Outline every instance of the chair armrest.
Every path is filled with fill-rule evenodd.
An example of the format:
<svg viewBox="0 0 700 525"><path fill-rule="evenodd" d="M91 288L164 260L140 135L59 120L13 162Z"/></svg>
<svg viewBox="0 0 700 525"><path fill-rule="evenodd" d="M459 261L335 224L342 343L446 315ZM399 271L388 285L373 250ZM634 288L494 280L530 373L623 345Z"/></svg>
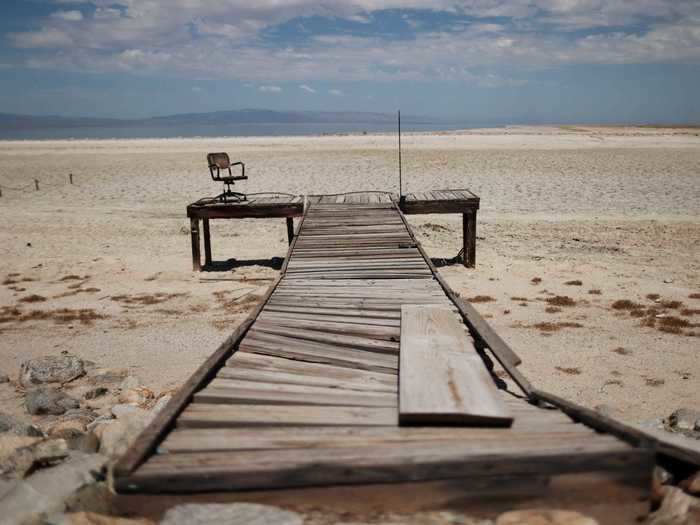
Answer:
<svg viewBox="0 0 700 525"><path fill-rule="evenodd" d="M244 177L245 177L245 165L243 162L239 161L240 162L235 162L230 164L229 166L241 166L241 176Z"/></svg>

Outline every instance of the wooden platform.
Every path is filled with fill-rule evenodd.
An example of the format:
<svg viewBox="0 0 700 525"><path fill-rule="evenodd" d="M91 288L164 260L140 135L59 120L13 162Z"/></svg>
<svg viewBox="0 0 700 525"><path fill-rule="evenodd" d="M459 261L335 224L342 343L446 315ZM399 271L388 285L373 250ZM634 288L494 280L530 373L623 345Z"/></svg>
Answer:
<svg viewBox="0 0 700 525"><path fill-rule="evenodd" d="M358 192L329 195L310 195L306 197L283 194L251 194L247 201L222 203L214 198L201 199L187 206L187 215L191 223L191 240L194 271L202 271L200 237L200 220L202 224L202 234L204 246L205 268L212 263L212 247L210 231L210 219L285 218L288 237L290 244L293 236L293 218L302 216L305 201L311 204L389 204L396 202L405 214L449 214L460 213L463 217L463 262L465 266L474 267L476 260L476 221L480 198L466 188L453 190L436 190L418 193L410 193L401 198L396 194L388 192Z"/></svg>
<svg viewBox="0 0 700 525"><path fill-rule="evenodd" d="M388 199L354 202L334 196L310 196L281 274L256 310L200 368L115 467L115 487L119 493L153 494L266 490L300 487L469 479L490 487L493 496L514 482L527 485L533 480L573 473L595 473L636 484L650 475L651 451L631 446L612 435L597 432L553 407L541 408L527 401L531 386L515 369L516 358L478 316L448 289L413 236L396 202ZM402 305L440 305L468 324L472 351L485 358L487 350L505 367L522 390L491 378L514 421L510 428L451 426L398 426L398 378ZM481 363L490 370L489 360Z"/></svg>

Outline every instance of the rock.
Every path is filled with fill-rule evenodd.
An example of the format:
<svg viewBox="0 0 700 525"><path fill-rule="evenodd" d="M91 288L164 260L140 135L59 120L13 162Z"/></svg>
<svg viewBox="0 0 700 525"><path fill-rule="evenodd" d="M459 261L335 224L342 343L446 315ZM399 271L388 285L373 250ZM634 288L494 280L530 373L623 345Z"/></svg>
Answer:
<svg viewBox="0 0 700 525"><path fill-rule="evenodd" d="M167 394L160 397L155 404L151 409L151 411L154 415L160 412L169 403L172 398L172 395Z"/></svg>
<svg viewBox="0 0 700 525"><path fill-rule="evenodd" d="M79 402L73 398L55 388L43 387L28 391L25 400L26 407L28 412L33 415L51 414L52 415L61 415L70 409L79 408Z"/></svg>
<svg viewBox="0 0 700 525"><path fill-rule="evenodd" d="M73 439L78 438L87 431L87 426L97 418L96 414L88 410L80 409L74 409L68 411L62 416L51 424L47 429L47 434L53 437L60 437L66 439Z"/></svg>
<svg viewBox="0 0 700 525"><path fill-rule="evenodd" d="M231 525L302 525L303 521L299 514L272 506L247 503L236 503L232 504L185 504L176 506L168 510L159 525L200 525L216 523Z"/></svg>
<svg viewBox="0 0 700 525"><path fill-rule="evenodd" d="M118 419L127 416L136 414L145 417L149 414L147 411L138 407L134 405L128 404L120 404L112 406L111 411L112 415Z"/></svg>
<svg viewBox="0 0 700 525"><path fill-rule="evenodd" d="M95 399L99 397L103 396L109 392L108 388L98 386L91 389L86 392L83 397L88 400Z"/></svg>
<svg viewBox="0 0 700 525"><path fill-rule="evenodd" d="M532 509L528 510L511 511L500 515L495 521L495 525L598 525L598 522L592 518L583 515L577 512L560 510Z"/></svg>
<svg viewBox="0 0 700 525"><path fill-rule="evenodd" d="M68 456L68 447L66 441L62 439L47 439L43 440L39 440L26 446L15 449L13 453L3 460L0 464L0 474L7 476L22 478L29 472L36 469L56 462L62 460Z"/></svg>
<svg viewBox="0 0 700 525"><path fill-rule="evenodd" d="M20 384L26 388L37 384L50 383L66 383L84 374L84 365L82 360L74 356L68 355L63 355L59 356L45 356L40 358L28 360L21 363L19 380Z"/></svg>
<svg viewBox="0 0 700 525"><path fill-rule="evenodd" d="M138 377L130 375L123 380L120 385L120 390L125 391L135 389L141 386L142 383Z"/></svg>
<svg viewBox="0 0 700 525"><path fill-rule="evenodd" d="M0 433L8 432L20 436L27 436L42 437L43 435L42 431L35 426L16 419L8 415L0 413Z"/></svg>
<svg viewBox="0 0 700 525"><path fill-rule="evenodd" d="M700 470L682 481L678 486L690 494L696 496L700 496Z"/></svg>
<svg viewBox="0 0 700 525"><path fill-rule="evenodd" d="M696 427L696 423L700 418L700 411L684 408L680 408L673 412L668 418L668 422L671 429L685 431L692 430Z"/></svg>
<svg viewBox="0 0 700 525"><path fill-rule="evenodd" d="M102 472L107 459L97 454L89 454L74 453L69 459L54 467L37 472L26 479L18 483L0 498L0 507L2 511L2 523L22 524L27 523L39 523L43 516L73 509L72 498L82 490L93 485L103 477Z"/></svg>
<svg viewBox="0 0 700 525"><path fill-rule="evenodd" d="M0 373L0 384L7 383L11 380L10 379L8 375L3 373Z"/></svg>
<svg viewBox="0 0 700 525"><path fill-rule="evenodd" d="M104 423L94 428L93 432L100 442L99 452L112 458L116 458L124 454L132 443L149 423L151 418L150 414L146 411L137 409L137 412L121 414L117 419L110 422Z"/></svg>
<svg viewBox="0 0 700 525"><path fill-rule="evenodd" d="M108 415L104 415L100 416L94 420L94 421L87 425L87 430L90 431L101 424L107 422L111 421L115 418L110 414Z"/></svg>
<svg viewBox="0 0 700 525"><path fill-rule="evenodd" d="M129 374L129 370L125 368L98 368L90 372L90 381L94 384L102 385L107 384L114 384L122 382Z"/></svg>
<svg viewBox="0 0 700 525"><path fill-rule="evenodd" d="M669 486L665 488L665 495L660 507L658 510L649 515L644 523L648 525L690 525L697 523L696 519L700 517L700 500L684 493L681 489ZM690 515L695 514L695 519Z"/></svg>
<svg viewBox="0 0 700 525"><path fill-rule="evenodd" d="M122 391L119 396L119 402L122 403L131 404L141 406L145 405L154 398L154 393L149 389L142 387Z"/></svg>
<svg viewBox="0 0 700 525"><path fill-rule="evenodd" d="M595 405L595 410L602 415L608 417L614 417L618 410L611 406L606 404L601 404L596 406Z"/></svg>

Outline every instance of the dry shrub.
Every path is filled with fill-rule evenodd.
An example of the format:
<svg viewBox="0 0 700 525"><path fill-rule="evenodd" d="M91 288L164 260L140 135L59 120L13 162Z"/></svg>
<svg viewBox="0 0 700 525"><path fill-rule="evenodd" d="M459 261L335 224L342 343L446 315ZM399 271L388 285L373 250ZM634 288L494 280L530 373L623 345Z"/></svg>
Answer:
<svg viewBox="0 0 700 525"><path fill-rule="evenodd" d="M626 349L623 347L618 347L613 349L612 350L612 351L620 355L622 355L626 356L631 354L632 353L630 350Z"/></svg>
<svg viewBox="0 0 700 525"><path fill-rule="evenodd" d="M664 300L660 302L660 305L666 308L673 309L677 309L683 306L683 304L681 301L673 300Z"/></svg>
<svg viewBox="0 0 700 525"><path fill-rule="evenodd" d="M20 302L27 303L45 302L47 300L46 297L34 294L27 296L20 299L19 300Z"/></svg>
<svg viewBox="0 0 700 525"><path fill-rule="evenodd" d="M580 375L582 371L578 368L574 367L561 367L557 366L556 369L557 370L563 373L570 375Z"/></svg>
<svg viewBox="0 0 700 525"><path fill-rule="evenodd" d="M112 301L119 302L126 305L137 305L144 306L160 304L175 298L183 297L187 295L186 293L176 293L170 294L160 292L153 294L139 294L131 296L125 295L118 295L109 297Z"/></svg>
<svg viewBox="0 0 700 525"><path fill-rule="evenodd" d="M560 330L564 328L580 328L584 326L580 324L573 322L558 322L554 323L550 322L540 322L531 326L534 328L536 328L543 332L555 332Z"/></svg>
<svg viewBox="0 0 700 525"><path fill-rule="evenodd" d="M466 298L467 301L473 303L477 303L492 302L496 300L492 297L484 295L478 295L470 298Z"/></svg>
<svg viewBox="0 0 700 525"><path fill-rule="evenodd" d="M670 327L683 328L690 327L691 323L685 319L680 318L672 316L665 317L659 318L659 322L660 326L665 327Z"/></svg>
<svg viewBox="0 0 700 525"><path fill-rule="evenodd" d="M590 289L589 291L588 289L588 294L595 295L601 295L602 293L600 289Z"/></svg>
<svg viewBox="0 0 700 525"><path fill-rule="evenodd" d="M567 296L553 296L555 297L550 297L546 299L547 303L553 306L561 306L568 307L575 306L576 302L571 298Z"/></svg>
<svg viewBox="0 0 700 525"><path fill-rule="evenodd" d="M446 227L442 225L433 223L425 223L425 224L421 226L425 229L426 229L438 232L441 231L451 231Z"/></svg>
<svg viewBox="0 0 700 525"><path fill-rule="evenodd" d="M76 280L83 280L84 278L77 275L72 274L63 277L58 281L63 281L63 282L67 281ZM84 277L87 278L88 276Z"/></svg>
<svg viewBox="0 0 700 525"><path fill-rule="evenodd" d="M630 316L640 318L645 316L646 315L647 315L645 310L641 309L630 310Z"/></svg>
<svg viewBox="0 0 700 525"><path fill-rule="evenodd" d="M503 311L503 314L506 315L510 314L511 312L512 311L507 309Z"/></svg>
<svg viewBox="0 0 700 525"><path fill-rule="evenodd" d="M611 308L617 310L637 310L645 308L643 305L636 303L626 299L620 299L622 300L617 300L611 304Z"/></svg>
<svg viewBox="0 0 700 525"><path fill-rule="evenodd" d="M550 307L545 308L545 312L551 314L561 312L562 310L561 308L552 306L548 306Z"/></svg>
<svg viewBox="0 0 700 525"><path fill-rule="evenodd" d="M15 322L42 321L52 321L58 324L64 324L77 321L86 325L90 325L96 320L108 318L107 316L98 313L93 309L72 309L66 308L51 310L32 310L25 312L17 308L7 307L0 308L0 323Z"/></svg>
<svg viewBox="0 0 700 525"><path fill-rule="evenodd" d="M645 383L647 386L656 387L663 385L666 381L662 379L650 378L645 378Z"/></svg>
<svg viewBox="0 0 700 525"><path fill-rule="evenodd" d="M15 307L6 306L2 306L4 307L0 307L0 323L6 323L19 320L20 317L21 319L22 311Z"/></svg>
<svg viewBox="0 0 700 525"><path fill-rule="evenodd" d="M645 327L654 328L656 325L656 320L655 316L651 315L641 320L640 325L640 326Z"/></svg>
<svg viewBox="0 0 700 525"><path fill-rule="evenodd" d="M684 316L692 316L700 314L700 309L691 309L685 308L680 311L680 314Z"/></svg>
<svg viewBox="0 0 700 525"><path fill-rule="evenodd" d="M652 294L647 294L646 297L648 299L654 301L658 300L660 297L660 295L655 293L650 293Z"/></svg>
<svg viewBox="0 0 700 525"><path fill-rule="evenodd" d="M529 301L529 299L524 297L521 297L516 296L509 298L513 301L521 302L525 302Z"/></svg>
<svg viewBox="0 0 700 525"><path fill-rule="evenodd" d="M610 385L614 385L622 387L624 386L624 384L621 380L617 379L613 379L611 380L606 380L604 384L604 386Z"/></svg>
<svg viewBox="0 0 700 525"><path fill-rule="evenodd" d="M2 284L8 286L16 284L20 281L17 280L14 280L14 279L10 277L6 277L2 282Z"/></svg>
<svg viewBox="0 0 700 525"><path fill-rule="evenodd" d="M582 284L583 284L581 280L571 280L564 283L565 285L574 286L582 286Z"/></svg>
<svg viewBox="0 0 700 525"><path fill-rule="evenodd" d="M688 298L693 299L700 299L700 293L693 293L689 294Z"/></svg>
<svg viewBox="0 0 700 525"><path fill-rule="evenodd" d="M534 285L536 285L542 282L542 279L539 277L533 277L530 282Z"/></svg>

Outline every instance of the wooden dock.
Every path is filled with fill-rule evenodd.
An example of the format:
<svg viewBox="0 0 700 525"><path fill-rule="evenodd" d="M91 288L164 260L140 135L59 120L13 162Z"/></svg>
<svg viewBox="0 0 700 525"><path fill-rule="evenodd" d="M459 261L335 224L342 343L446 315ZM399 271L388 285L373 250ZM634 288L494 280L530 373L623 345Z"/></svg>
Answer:
<svg viewBox="0 0 700 525"><path fill-rule="evenodd" d="M565 475L596 475L637 486L648 481L651 471L652 451L631 445L609 433L601 433L579 421L587 418L586 412L574 418L548 404L545 409L534 402L539 394L517 370L518 358L471 307L460 300L440 277L415 238L396 200L369 197L310 196L280 275L253 313L190 379L114 468L115 489L121 494L150 495L158 494L231 493L299 488L443 481L454 481L500 498L507 487L532 488L533 481ZM402 315L413 315L407 305L440 309L448 323L459 323L460 329L450 328L480 382L485 377L498 405L483 419L413 420L411 426L403 426L399 381L399 356L412 344L416 326L402 326ZM471 412L485 390L467 385L467 391L455 389L459 413ZM503 366L503 381L490 371L493 357ZM604 418L594 418L598 430L617 432ZM428 348L437 331L423 333Z"/></svg>
<svg viewBox="0 0 700 525"><path fill-rule="evenodd" d="M452 190L436 190L418 193L409 193L402 199L396 194L388 192L359 192L330 195L310 195L306 197L307 202L313 204L390 204L396 201L404 214L462 214L463 238L462 259L465 266L474 268L476 261L476 221L480 200L478 196L466 189L454 189ZM191 236L193 267L194 271L202 271L200 231L200 220L202 225L202 235L204 247L204 268L212 264L212 246L210 230L210 220L218 219L271 218L285 218L289 243L293 239L293 220L303 215L305 197L286 194L266 193L264 194L251 194L247 201L223 203L213 198L201 199L187 206L187 215L191 223Z"/></svg>

